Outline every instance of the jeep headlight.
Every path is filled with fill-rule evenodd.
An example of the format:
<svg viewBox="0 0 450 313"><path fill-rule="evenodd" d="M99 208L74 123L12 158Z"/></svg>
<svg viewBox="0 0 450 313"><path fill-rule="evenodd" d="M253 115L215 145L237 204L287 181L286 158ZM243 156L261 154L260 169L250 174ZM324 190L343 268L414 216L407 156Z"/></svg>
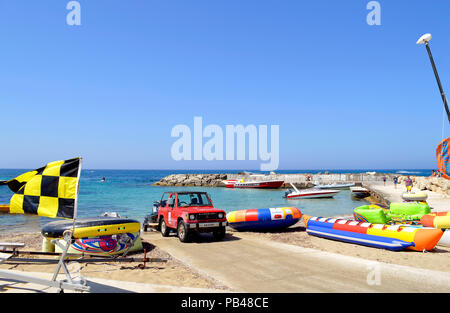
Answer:
<svg viewBox="0 0 450 313"><path fill-rule="evenodd" d="M218 218L221 219L225 216L224 215L223 213L218 213Z"/></svg>
<svg viewBox="0 0 450 313"><path fill-rule="evenodd" d="M191 220L195 220L196 218L195 214L189 214L189 219Z"/></svg>

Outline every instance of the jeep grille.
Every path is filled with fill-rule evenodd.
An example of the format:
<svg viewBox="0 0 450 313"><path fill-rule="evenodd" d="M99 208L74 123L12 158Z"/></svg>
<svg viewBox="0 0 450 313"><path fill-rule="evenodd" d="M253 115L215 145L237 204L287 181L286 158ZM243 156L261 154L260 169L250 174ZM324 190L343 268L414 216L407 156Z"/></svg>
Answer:
<svg viewBox="0 0 450 313"><path fill-rule="evenodd" d="M214 219L218 219L218 213L198 213L197 216L198 220L203 220Z"/></svg>

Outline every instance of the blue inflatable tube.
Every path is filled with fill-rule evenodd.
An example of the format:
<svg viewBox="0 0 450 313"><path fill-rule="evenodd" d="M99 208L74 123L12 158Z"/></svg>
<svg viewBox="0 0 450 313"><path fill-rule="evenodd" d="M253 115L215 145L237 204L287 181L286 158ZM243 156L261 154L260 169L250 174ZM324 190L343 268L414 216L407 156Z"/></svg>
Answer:
<svg viewBox="0 0 450 313"><path fill-rule="evenodd" d="M233 211L227 214L228 225L238 231L247 231L258 230L263 231L268 230L283 229L295 224L301 219L301 211L294 207L285 207L283 208L274 208L254 209L235 211Z"/></svg>

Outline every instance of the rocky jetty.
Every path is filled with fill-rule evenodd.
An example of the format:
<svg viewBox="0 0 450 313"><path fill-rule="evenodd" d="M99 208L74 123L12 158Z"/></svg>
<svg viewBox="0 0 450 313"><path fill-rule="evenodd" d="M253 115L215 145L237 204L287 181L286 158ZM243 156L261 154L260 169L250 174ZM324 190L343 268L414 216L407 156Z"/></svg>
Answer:
<svg viewBox="0 0 450 313"><path fill-rule="evenodd" d="M293 186L294 184L297 189L304 189L313 188L315 185L311 182L292 182ZM286 183L286 182L280 187L283 188L290 188L292 189L291 183Z"/></svg>
<svg viewBox="0 0 450 313"><path fill-rule="evenodd" d="M366 183L382 183L385 176L388 183L392 183L392 178L397 175L399 184L404 184L404 180L408 177L406 175L386 174L381 173L371 174L354 174L350 173L346 174L283 174L257 175L251 175L241 173L237 174L176 174L170 175L153 184L155 186L187 186L210 187L224 187L223 180L239 180L244 179L244 181L279 180L286 181L282 188L291 188L290 183L293 183L297 188L302 189L314 187L315 184L346 183L352 182L358 185ZM450 181L443 178L433 177L411 176L415 188L422 190L427 190L450 196Z"/></svg>
<svg viewBox="0 0 450 313"><path fill-rule="evenodd" d="M439 193L445 195L450 196L450 181L444 178L440 177L429 177L413 176L409 176L413 182L413 186L421 190L427 190ZM407 176L399 177L399 182L403 183Z"/></svg>
<svg viewBox="0 0 450 313"><path fill-rule="evenodd" d="M157 186L200 186L209 187L224 186L222 180L227 180L227 174L174 174L165 177L152 185Z"/></svg>
<svg viewBox="0 0 450 313"><path fill-rule="evenodd" d="M285 182L281 188L291 188L291 183L300 189L311 188L316 184L325 184L337 182L339 183L348 182L355 182L367 180L373 180L377 178L382 179L378 176L355 174L318 174L314 175L306 174L278 174L272 173L269 175L240 173L236 174L173 174L168 176L153 184L155 186L184 186L219 187L224 187L223 180L238 180L251 181L274 180L282 180Z"/></svg>

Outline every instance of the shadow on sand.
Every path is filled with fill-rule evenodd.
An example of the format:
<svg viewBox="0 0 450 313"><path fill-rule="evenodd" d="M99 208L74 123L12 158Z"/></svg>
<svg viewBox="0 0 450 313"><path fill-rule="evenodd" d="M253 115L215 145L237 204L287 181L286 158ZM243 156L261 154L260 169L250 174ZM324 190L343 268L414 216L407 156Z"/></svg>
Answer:
<svg viewBox="0 0 450 313"><path fill-rule="evenodd" d="M243 233L254 233L281 234L285 233L302 232L306 231L306 227L302 226L296 226L292 227L280 229L264 230L253 230L239 231L233 230L236 234Z"/></svg>

